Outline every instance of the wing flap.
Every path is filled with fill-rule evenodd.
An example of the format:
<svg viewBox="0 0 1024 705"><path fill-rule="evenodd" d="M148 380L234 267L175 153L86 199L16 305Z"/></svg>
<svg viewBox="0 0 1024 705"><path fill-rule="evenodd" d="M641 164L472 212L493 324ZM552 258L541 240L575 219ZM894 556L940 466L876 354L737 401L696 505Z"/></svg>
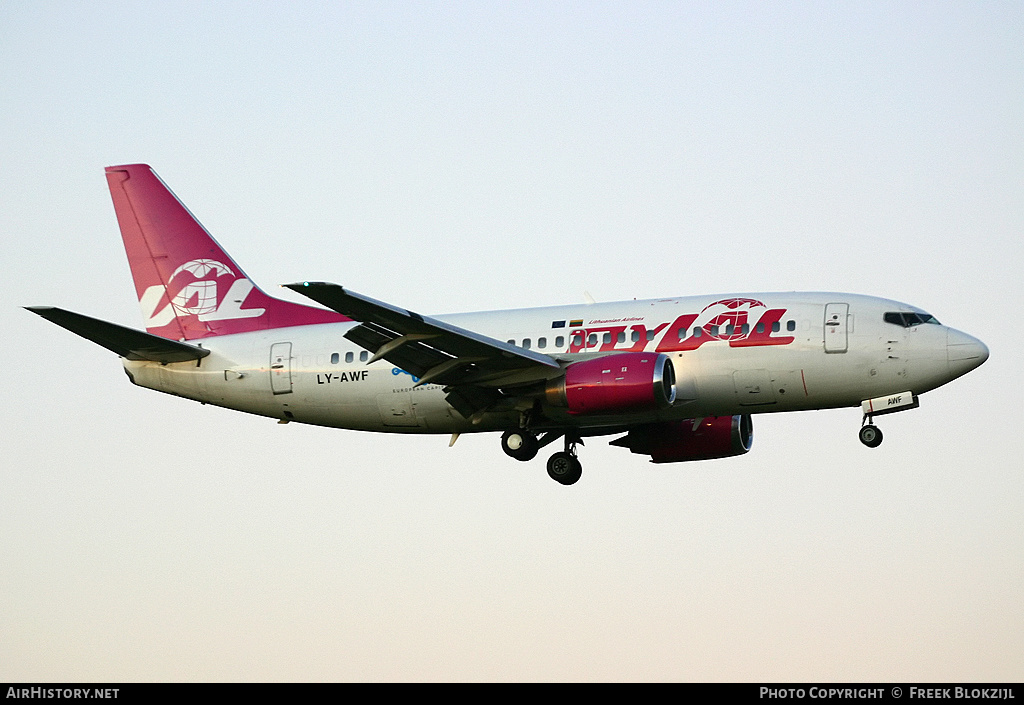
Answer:
<svg viewBox="0 0 1024 705"><path fill-rule="evenodd" d="M431 348L408 336L387 329L372 323L365 323L347 332L345 337L365 349L374 353L374 359L384 359L418 377L422 377L426 371L440 364L450 361L453 357L438 350Z"/></svg>
<svg viewBox="0 0 1024 705"><path fill-rule="evenodd" d="M58 308L37 306L26 309L129 360L145 360L163 363L180 362L200 359L208 355L211 351L192 345L172 340Z"/></svg>

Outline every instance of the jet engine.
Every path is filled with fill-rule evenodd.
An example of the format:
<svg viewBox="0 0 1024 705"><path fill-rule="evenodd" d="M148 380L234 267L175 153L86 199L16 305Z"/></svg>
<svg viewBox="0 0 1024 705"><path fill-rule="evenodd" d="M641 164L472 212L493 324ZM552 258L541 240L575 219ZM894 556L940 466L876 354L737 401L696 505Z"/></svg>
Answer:
<svg viewBox="0 0 1024 705"><path fill-rule="evenodd" d="M751 449L753 436L751 415L737 415L735 416L709 417L643 425L631 429L627 435L612 441L611 445L628 448L633 453L650 455L653 463L667 463L721 458L744 454Z"/></svg>
<svg viewBox="0 0 1024 705"><path fill-rule="evenodd" d="M569 413L575 415L609 413L622 413L668 408L676 399L675 374L671 359L665 354L637 352L615 354L570 364L565 370L564 376L548 383L545 392L546 399L550 404L567 408Z"/></svg>

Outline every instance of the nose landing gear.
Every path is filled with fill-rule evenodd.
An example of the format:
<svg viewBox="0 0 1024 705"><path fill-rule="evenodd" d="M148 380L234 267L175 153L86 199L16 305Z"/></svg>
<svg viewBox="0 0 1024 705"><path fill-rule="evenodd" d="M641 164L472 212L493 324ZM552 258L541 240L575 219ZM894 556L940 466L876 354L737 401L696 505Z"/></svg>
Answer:
<svg viewBox="0 0 1024 705"><path fill-rule="evenodd" d="M861 405L864 414L861 428L859 432L859 440L868 447L874 448L880 445L883 439L883 434L873 423L874 416L912 409L920 406L917 394L910 391L864 400Z"/></svg>

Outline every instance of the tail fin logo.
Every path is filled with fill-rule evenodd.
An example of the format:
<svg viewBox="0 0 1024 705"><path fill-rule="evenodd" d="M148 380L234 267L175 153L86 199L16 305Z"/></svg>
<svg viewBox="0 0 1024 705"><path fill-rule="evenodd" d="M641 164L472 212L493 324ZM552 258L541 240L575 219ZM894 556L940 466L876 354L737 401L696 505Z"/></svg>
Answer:
<svg viewBox="0 0 1024 705"><path fill-rule="evenodd" d="M241 309L242 305L254 286L247 278L239 278L226 264L210 259L194 259L175 269L165 286L158 285L147 288L140 300L148 328L157 328L167 325L177 316L181 317L195 315L201 321L226 320L258 317L266 311L262 308Z"/></svg>
<svg viewBox="0 0 1024 705"><path fill-rule="evenodd" d="M180 313L197 315L201 316L212 313L218 309L217 290L218 288L216 278L225 275L235 277L234 273L225 265L212 259L197 259L180 266L172 275L170 279L172 283L184 272L191 274L196 280L188 283L172 297L171 304ZM213 274L213 278L209 278L209 274Z"/></svg>

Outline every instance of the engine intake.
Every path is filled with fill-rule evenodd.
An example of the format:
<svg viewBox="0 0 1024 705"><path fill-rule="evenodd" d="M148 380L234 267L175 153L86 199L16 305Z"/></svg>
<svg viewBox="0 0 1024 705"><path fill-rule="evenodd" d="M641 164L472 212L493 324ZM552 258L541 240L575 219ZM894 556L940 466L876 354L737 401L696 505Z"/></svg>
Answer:
<svg viewBox="0 0 1024 705"><path fill-rule="evenodd" d="M676 399L675 374L671 359L666 354L650 353L621 353L569 364L563 377L549 382L544 394L549 404L568 408L568 413L576 415L643 411L670 407Z"/></svg>
<svg viewBox="0 0 1024 705"><path fill-rule="evenodd" d="M722 458L744 454L751 449L753 436L751 415L737 415L735 416L710 417L644 425L631 429L627 435L612 441L611 445L626 447L633 453L650 455L653 463L665 463Z"/></svg>

